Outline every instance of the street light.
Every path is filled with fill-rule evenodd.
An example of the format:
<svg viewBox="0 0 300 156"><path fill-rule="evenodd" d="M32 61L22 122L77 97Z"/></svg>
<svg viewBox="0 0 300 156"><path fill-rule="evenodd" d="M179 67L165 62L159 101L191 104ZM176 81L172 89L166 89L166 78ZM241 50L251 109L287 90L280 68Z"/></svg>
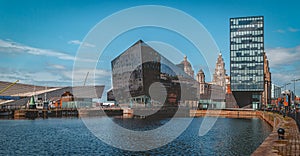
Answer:
<svg viewBox="0 0 300 156"><path fill-rule="evenodd" d="M274 85L274 97L276 98L280 97L281 91L281 89L285 86L280 86L282 87ZM278 93L278 91L279 91L279 92Z"/></svg>
<svg viewBox="0 0 300 156"><path fill-rule="evenodd" d="M283 85L286 91L286 86L292 84L290 83L286 83Z"/></svg>
<svg viewBox="0 0 300 156"><path fill-rule="evenodd" d="M290 80L294 82L294 94L296 97L296 92L295 83L298 81L300 81L300 79L293 79L295 80Z"/></svg>

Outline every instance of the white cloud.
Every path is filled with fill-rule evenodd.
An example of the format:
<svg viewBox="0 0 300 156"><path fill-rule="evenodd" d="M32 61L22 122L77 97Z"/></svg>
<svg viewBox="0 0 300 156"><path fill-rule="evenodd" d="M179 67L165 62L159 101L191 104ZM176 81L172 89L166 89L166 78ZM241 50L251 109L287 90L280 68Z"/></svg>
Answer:
<svg viewBox="0 0 300 156"><path fill-rule="evenodd" d="M268 49L266 50L270 65L271 68L274 67L287 65L291 65L296 62L299 61L300 61L300 44L299 46L291 48L284 48L280 47Z"/></svg>
<svg viewBox="0 0 300 156"><path fill-rule="evenodd" d="M7 40L1 40L0 38L0 53L3 52L1 53L20 54L26 54L42 56L53 57L63 60L79 61L84 63L89 62L97 62L97 60L88 58L77 58L74 56L53 50L43 49L32 47L11 41Z"/></svg>
<svg viewBox="0 0 300 156"><path fill-rule="evenodd" d="M31 80L36 81L53 81L58 82L63 79L62 78L60 75L51 73L50 72L42 71L40 72L30 73L26 73L28 77L31 77Z"/></svg>
<svg viewBox="0 0 300 156"><path fill-rule="evenodd" d="M296 77L297 77L297 76L291 73L283 72L275 72L277 73L272 73L272 78L274 81L275 82L279 82L279 84L283 84L287 82L288 82Z"/></svg>
<svg viewBox="0 0 300 156"><path fill-rule="evenodd" d="M25 53L33 55L46 56L51 57L55 57L59 59L66 60L74 60L75 58L75 57L61 52L53 51L55 50L42 49L28 46L18 43L11 41L0 40L0 52L10 53L17 54L21 53Z"/></svg>
<svg viewBox="0 0 300 156"><path fill-rule="evenodd" d="M272 73L272 83L273 83L279 86L285 86L283 85L287 83L291 83L291 84L286 86L286 89L293 90L294 88L294 84L292 80L297 79L299 79L300 77L300 72L277 72L276 70L276 73ZM295 83L296 90L296 94L299 95L300 95L300 90L297 88L300 88L300 83L298 82ZM285 89L284 87L283 89Z"/></svg>
<svg viewBox="0 0 300 156"><path fill-rule="evenodd" d="M68 71L64 71L63 74L63 75L69 79L73 80L73 84L76 85L81 85L83 84L85 79L87 75L87 73L89 73L87 79L87 84L91 84L95 82L98 83L98 82L102 83L106 83L106 82L110 81L111 73L110 71L102 69L91 70L85 69L79 69L81 70L71 71L73 70ZM103 84L106 85L108 84Z"/></svg>
<svg viewBox="0 0 300 156"><path fill-rule="evenodd" d="M111 72L107 70L99 69L94 70L96 71L85 69L81 69L79 70L71 71L67 71L63 72L66 77L72 78L72 75L76 76L76 80L77 78L80 79L84 79L86 77L87 73L89 73L89 77L94 77L94 75L91 75L95 73L95 77L111 76Z"/></svg>
<svg viewBox="0 0 300 156"><path fill-rule="evenodd" d="M300 31L300 30L295 28L290 27L289 26L288 31L292 32L296 32Z"/></svg>
<svg viewBox="0 0 300 156"><path fill-rule="evenodd" d="M92 47L92 48L96 46L92 44L87 42L83 42L78 40L72 40L68 42L68 44L81 45L87 47Z"/></svg>
<svg viewBox="0 0 300 156"><path fill-rule="evenodd" d="M1 75L0 77L1 81L6 81L10 82L13 80L20 80L20 83L30 84L41 85L60 86L72 85L71 84L71 79L67 79L62 75L58 73L54 73L46 71L34 72L30 72L22 70L23 71L13 70L9 70L2 74Z"/></svg>
<svg viewBox="0 0 300 156"><path fill-rule="evenodd" d="M298 70L300 62L300 46L295 46L297 47L289 48L281 48L283 47L274 48L266 50L270 65L272 76L272 83L276 84L277 85L282 86L287 83L292 83L291 85L286 86L286 90L287 89L293 90L293 85L292 81L291 80L300 78L300 70ZM296 88L300 88L300 83L296 83ZM300 95L300 91L296 91L297 94Z"/></svg>
<svg viewBox="0 0 300 156"><path fill-rule="evenodd" d="M82 42L78 40L72 40L67 43L70 44L80 45Z"/></svg>
<svg viewBox="0 0 300 156"><path fill-rule="evenodd" d="M292 32L292 33L300 31L300 29L290 27L286 29L278 29L274 32L283 33L288 32Z"/></svg>
<svg viewBox="0 0 300 156"><path fill-rule="evenodd" d="M20 83L39 85L56 86L64 86L79 85L83 85L83 84L88 71L90 73L89 74L87 78L86 85L95 85L93 84L109 86L111 82L110 83L111 77L111 72L107 70L99 69L95 70L95 74L93 73L94 71L88 70L83 69L76 71L73 72L71 68L70 70L64 69L60 69L53 71L49 70L45 71L39 71L33 72L24 70L12 69L6 69L2 67L2 69L0 66L0 71L4 71L5 69L5 72L0 75L0 79L1 81L5 81L12 82L10 81L20 80Z"/></svg>
<svg viewBox="0 0 300 156"><path fill-rule="evenodd" d="M274 32L282 33L285 33L285 31L281 29L279 29Z"/></svg>
<svg viewBox="0 0 300 156"><path fill-rule="evenodd" d="M48 65L56 69L62 69L60 70L65 69L66 69L66 67L62 65L54 64L52 64Z"/></svg>

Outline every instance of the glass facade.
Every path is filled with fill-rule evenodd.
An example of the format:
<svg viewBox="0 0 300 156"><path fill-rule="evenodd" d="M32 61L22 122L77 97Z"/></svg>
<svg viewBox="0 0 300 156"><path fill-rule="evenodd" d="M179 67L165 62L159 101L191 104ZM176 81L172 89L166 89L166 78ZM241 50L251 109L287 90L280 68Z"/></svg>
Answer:
<svg viewBox="0 0 300 156"><path fill-rule="evenodd" d="M124 104L133 102L136 103L149 105L155 101L159 101L152 98L149 91L151 87L154 83L158 83L162 85L163 89L159 88L153 89L158 92L155 94L163 96L164 89L167 91L166 98L163 104L166 105L178 105L182 101L188 100L192 100L197 101L197 97L198 83L191 77L166 58L161 55L156 51L142 41L138 41L124 52L113 60L111 63L112 69L112 76L113 90L109 92L109 96L108 96L110 100L115 100L118 104L122 103Z"/></svg>
<svg viewBox="0 0 300 156"><path fill-rule="evenodd" d="M257 16L253 17L249 17L231 18L230 21L230 65L231 85L231 89L234 93L234 91L257 91L259 92L264 90L264 36L264 20L263 16Z"/></svg>

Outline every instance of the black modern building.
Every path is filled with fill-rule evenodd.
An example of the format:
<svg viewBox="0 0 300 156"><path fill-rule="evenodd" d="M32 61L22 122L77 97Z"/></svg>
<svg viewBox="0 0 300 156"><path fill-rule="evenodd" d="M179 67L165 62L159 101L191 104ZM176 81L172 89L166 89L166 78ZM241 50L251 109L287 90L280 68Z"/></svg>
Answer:
<svg viewBox="0 0 300 156"><path fill-rule="evenodd" d="M253 16L251 17L246 17L230 18L230 61L231 89L233 94L236 99L238 105L242 107L253 104L252 105L253 108L259 108L261 103L261 94L264 90L264 16Z"/></svg>
<svg viewBox="0 0 300 156"><path fill-rule="evenodd" d="M186 73L141 40L138 41L118 56L111 62L112 72L112 77L113 89L107 93L109 100L115 100L117 104L134 104L143 107L149 107L155 105L155 104L160 105L177 106L187 101L198 101L197 96L198 96L197 92L198 82L188 75Z"/></svg>

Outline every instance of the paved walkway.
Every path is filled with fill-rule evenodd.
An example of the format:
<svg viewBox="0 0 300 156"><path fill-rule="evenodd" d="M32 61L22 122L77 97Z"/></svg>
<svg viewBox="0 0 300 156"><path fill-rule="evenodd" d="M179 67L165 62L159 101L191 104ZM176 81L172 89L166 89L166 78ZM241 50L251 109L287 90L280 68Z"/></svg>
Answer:
<svg viewBox="0 0 300 156"><path fill-rule="evenodd" d="M289 117L285 117L285 118L281 115L275 113L267 112L261 112L261 117L263 118L273 126L273 130L271 133L252 155L255 156L260 156L264 155L269 156L275 156L279 155L286 156L300 156L300 134L296 123L293 119ZM283 140L278 140L278 136L277 131L278 128L283 128L285 131L285 135Z"/></svg>

